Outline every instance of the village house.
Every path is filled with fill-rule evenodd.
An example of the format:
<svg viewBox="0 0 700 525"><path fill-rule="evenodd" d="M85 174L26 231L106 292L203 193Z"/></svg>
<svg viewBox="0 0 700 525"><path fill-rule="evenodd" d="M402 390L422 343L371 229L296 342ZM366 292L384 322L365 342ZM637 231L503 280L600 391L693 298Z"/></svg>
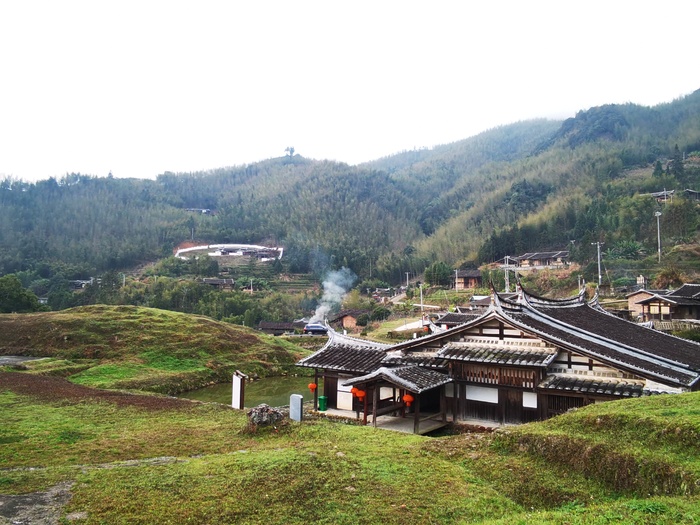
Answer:
<svg viewBox="0 0 700 525"><path fill-rule="evenodd" d="M202 283L213 287L218 289L225 290L233 290L235 286L235 279L219 278L202 278Z"/></svg>
<svg viewBox="0 0 700 525"><path fill-rule="evenodd" d="M653 290L641 289L628 294L625 296L628 302L628 309L629 315L632 320L641 321L643 320L644 312L644 306L639 302L648 299L656 295L661 295L669 292L666 290Z"/></svg>
<svg viewBox="0 0 700 525"><path fill-rule="evenodd" d="M550 252L530 252L517 257L510 257L509 259L514 262L517 267L523 270L534 269L557 268L562 268L568 265L569 251L552 251Z"/></svg>
<svg viewBox="0 0 700 525"><path fill-rule="evenodd" d="M270 335L278 336L302 330L306 324L306 321L283 322L260 321L257 328L259 330Z"/></svg>
<svg viewBox="0 0 700 525"><path fill-rule="evenodd" d="M478 288L482 287L482 275L480 270L476 269L472 269L468 270L456 270L455 280L456 282L455 287L456 291Z"/></svg>
<svg viewBox="0 0 700 525"><path fill-rule="evenodd" d="M675 320L700 320L700 284L684 284L682 287L674 291L662 293L652 293L651 295L636 302L634 306L641 307L641 312L642 320L647 322L657 320L662 321L666 320L670 321Z"/></svg>
<svg viewBox="0 0 700 525"><path fill-rule="evenodd" d="M329 408L355 411L367 424L386 414L412 421L414 433L425 433L451 422L520 423L548 418L573 408L596 402L665 393L676 393L700 389L700 344L671 336L618 318L603 311L595 300L587 304L582 295L564 300L549 300L521 291L515 299L506 299L493 292L490 307L479 316L451 328L394 345L378 344L330 333L329 341L323 348L296 364L315 369L315 381L324 378L323 394Z"/></svg>
<svg viewBox="0 0 700 525"><path fill-rule="evenodd" d="M357 327L357 318L364 314L368 316L370 312L364 310L352 309L340 311L334 318L328 320L332 324L337 324L341 329L352 330Z"/></svg>

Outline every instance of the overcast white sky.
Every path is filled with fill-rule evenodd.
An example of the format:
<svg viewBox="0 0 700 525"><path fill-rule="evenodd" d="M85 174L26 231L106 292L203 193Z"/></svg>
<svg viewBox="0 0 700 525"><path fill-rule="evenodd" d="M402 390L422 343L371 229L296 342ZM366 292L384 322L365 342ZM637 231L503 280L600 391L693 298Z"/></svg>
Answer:
<svg viewBox="0 0 700 525"><path fill-rule="evenodd" d="M524 1L363 1L285 1L61 0L0 0L0 174L33 181L72 172L101 176L152 178L166 171L194 171L248 163L282 155L289 145L305 157L336 160L354 164L406 150L461 140L496 126L536 117L566 118L595 105L631 102L648 105L671 101L700 88L696 23L700 14L700 1Z"/></svg>

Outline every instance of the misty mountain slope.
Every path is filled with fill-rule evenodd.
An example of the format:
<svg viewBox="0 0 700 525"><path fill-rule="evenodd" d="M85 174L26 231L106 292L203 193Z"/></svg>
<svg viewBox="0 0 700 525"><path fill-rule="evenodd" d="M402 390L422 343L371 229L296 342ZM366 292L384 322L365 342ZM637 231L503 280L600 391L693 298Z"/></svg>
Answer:
<svg viewBox="0 0 700 525"><path fill-rule="evenodd" d="M700 147L700 90L688 97L660 107L647 108L630 104L593 108L565 121L557 132L537 147L532 157L511 162L482 166L462 187L472 190L464 192L463 207L450 206L453 216L447 218L434 233L418 245L419 253L437 260L488 260L477 250L494 231L528 225L537 235L530 239L526 249L553 249L565 247L570 239L610 235L615 239L615 231L624 228L619 222L605 222L599 210L597 222L582 225L591 208L606 200L608 207L623 206L624 199L640 193L676 187L680 189L698 184L697 171L692 168L668 178L651 178L654 162L658 160L668 165L678 144L686 152L698 151ZM642 240L641 231L628 229L626 235ZM602 210L606 216L618 211ZM503 253L494 253L493 258L503 257ZM511 247L511 253L517 253L517 247Z"/></svg>
<svg viewBox="0 0 700 525"><path fill-rule="evenodd" d="M169 254L181 241L271 243L284 245L289 270L302 272L314 270L321 255L365 277L372 265L376 276L398 282L407 270L417 273L434 260L455 264L486 261L503 256L504 244L509 250L558 248L572 239L597 240L601 237L649 243L651 236L644 220L652 204L634 197L640 193L697 186L698 169L692 153L700 151L700 91L652 109L630 104L593 107L563 122L535 120L500 127L456 143L403 153L358 166L288 155L254 164L192 173L163 173L155 181L90 177L79 173L33 184L7 179L0 182L0 274L44 267L48 276L60 265L73 265L73 273L93 273L127 268ZM688 238L696 232L695 211L679 211L668 228L670 240ZM211 214L192 213L187 208L211 209ZM684 171L682 155L689 157ZM517 242L507 237L515 231Z"/></svg>

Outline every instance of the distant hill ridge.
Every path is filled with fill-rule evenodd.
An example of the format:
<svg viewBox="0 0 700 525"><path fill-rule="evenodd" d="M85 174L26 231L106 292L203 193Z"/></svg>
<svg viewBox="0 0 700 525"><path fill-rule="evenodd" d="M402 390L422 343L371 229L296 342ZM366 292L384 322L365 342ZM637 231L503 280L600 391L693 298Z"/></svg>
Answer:
<svg viewBox="0 0 700 525"><path fill-rule="evenodd" d="M129 268L168 255L181 242L194 238L211 243L273 244L285 247L286 270L296 273L314 271L323 257L333 256L336 266L346 265L362 278L373 268L373 276L398 284L407 270L417 273L435 260L454 265L485 262L526 251L564 248L573 238L580 248L572 257L590 258L592 241L604 240L609 248L622 241L634 241L651 251L655 242L654 224L647 218L655 203L635 199L635 195L666 189L697 189L698 165L682 160L700 149L700 90L686 97L650 108L631 104L592 107L565 121L532 120L495 128L468 139L428 149L405 152L358 166L286 156L249 165L192 173L165 173L154 180L97 178L76 173L32 184L6 179L0 182L0 274L47 267L46 273L92 273ZM692 241L697 229L697 210L686 206L663 216L673 222L664 231L664 245ZM214 210L211 214L193 213L187 209Z"/></svg>

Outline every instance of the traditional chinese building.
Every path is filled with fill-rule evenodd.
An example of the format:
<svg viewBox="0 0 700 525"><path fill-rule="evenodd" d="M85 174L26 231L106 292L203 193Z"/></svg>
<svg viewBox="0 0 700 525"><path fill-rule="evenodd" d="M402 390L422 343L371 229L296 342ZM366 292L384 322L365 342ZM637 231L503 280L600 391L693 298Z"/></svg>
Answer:
<svg viewBox="0 0 700 525"><path fill-rule="evenodd" d="M297 365L315 368L316 376L325 378L323 395L327 396L328 407L354 410L367 421L383 414L414 418L414 432L422 433L434 423L482 421L504 424L545 419L573 408L596 402L665 393L675 393L700 389L700 344L668 335L613 316L600 308L596 300L587 304L582 295L564 300L550 300L522 292L514 299L506 299L494 293L490 307L481 315L451 328L391 346L355 340L332 334L327 345L316 353L300 361Z"/></svg>

